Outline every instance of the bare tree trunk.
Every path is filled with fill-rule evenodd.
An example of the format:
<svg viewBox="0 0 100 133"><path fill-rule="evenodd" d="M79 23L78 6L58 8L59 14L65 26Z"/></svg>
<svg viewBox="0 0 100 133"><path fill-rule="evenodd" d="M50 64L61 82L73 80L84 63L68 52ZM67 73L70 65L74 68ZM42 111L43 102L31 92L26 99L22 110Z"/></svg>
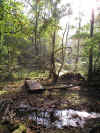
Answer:
<svg viewBox="0 0 100 133"><path fill-rule="evenodd" d="M99 56L97 56L94 63L93 72L96 72L96 67L98 66L97 62L98 63L100 59L100 42L98 48L99 52Z"/></svg>
<svg viewBox="0 0 100 133"><path fill-rule="evenodd" d="M80 36L81 24L81 16L80 15L81 15L79 11L79 18L78 30L77 34L78 32L79 36L77 44L77 54L75 62L75 70L77 73L78 68L79 58L80 46Z"/></svg>
<svg viewBox="0 0 100 133"><path fill-rule="evenodd" d="M78 39L77 48L77 54L75 62L75 72L77 72L78 68L79 57L80 45L80 39Z"/></svg>
<svg viewBox="0 0 100 133"><path fill-rule="evenodd" d="M4 1L0 0L0 20L1 22L4 18L4 7L3 2ZM3 40L2 41L3 34L2 36L2 31L0 29L0 46L2 46Z"/></svg>
<svg viewBox="0 0 100 133"><path fill-rule="evenodd" d="M91 46L89 50L89 62L88 75L88 80L89 82L92 78L93 64L93 46ZM94 23L94 9L92 9L92 14L91 18L92 16L91 21L90 33L90 37L93 37Z"/></svg>
<svg viewBox="0 0 100 133"><path fill-rule="evenodd" d="M54 54L55 50L54 52L55 48L56 35L56 31L54 31L52 37L52 47L51 51L52 49L51 56L51 66L49 75L49 79L53 80L52 81L52 83L56 83L57 79L58 79L58 75L56 74L55 61L55 52Z"/></svg>
<svg viewBox="0 0 100 133"><path fill-rule="evenodd" d="M69 24L67 25L66 23L66 27L65 30L63 34L62 43L62 63L58 71L58 76L59 78L59 73L60 73L63 67L64 63L65 52L64 51L64 39L66 31L67 31L66 38L66 44L67 42L69 31Z"/></svg>
<svg viewBox="0 0 100 133"><path fill-rule="evenodd" d="M37 56L39 51L38 50L38 20L39 16L38 7L38 1L36 0L36 14L35 18L36 16L35 25L35 53Z"/></svg>
<svg viewBox="0 0 100 133"><path fill-rule="evenodd" d="M12 80L13 79L11 65L12 67L12 61L11 50L9 46L8 46L7 50L8 48L8 75L7 79L10 80Z"/></svg>
<svg viewBox="0 0 100 133"><path fill-rule="evenodd" d="M34 17L35 17L35 30L33 32L34 33L34 37L32 38L32 41L35 48L35 55L37 56L39 51L38 51L38 43L37 40L38 40L38 19L39 19L39 14L40 12L38 11L38 3L39 1L38 0L35 1L36 3L35 3L35 16ZM32 8L32 10L34 10L34 8L33 6L29 0L25 0L30 6ZM33 39L34 38L34 39Z"/></svg>
<svg viewBox="0 0 100 133"><path fill-rule="evenodd" d="M8 71L10 74L10 63L11 65L10 56L10 48L8 46Z"/></svg>

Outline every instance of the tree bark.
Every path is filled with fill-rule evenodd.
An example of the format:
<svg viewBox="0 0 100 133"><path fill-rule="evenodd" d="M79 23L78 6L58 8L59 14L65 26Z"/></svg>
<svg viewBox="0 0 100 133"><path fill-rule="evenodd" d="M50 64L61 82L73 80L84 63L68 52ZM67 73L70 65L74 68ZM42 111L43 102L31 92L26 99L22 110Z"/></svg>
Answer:
<svg viewBox="0 0 100 133"><path fill-rule="evenodd" d="M49 75L49 79L53 80L52 81L52 82L56 82L58 78L57 74L56 74L55 61L55 55L54 51L55 47L56 35L56 31L54 31L52 37L52 47L51 60L51 66Z"/></svg>
<svg viewBox="0 0 100 133"><path fill-rule="evenodd" d="M38 1L36 0L36 14L35 18L36 16L35 25L35 53L37 56L39 52L38 49L39 51L38 46L38 20L39 16L38 7Z"/></svg>
<svg viewBox="0 0 100 133"><path fill-rule="evenodd" d="M89 50L89 62L88 75L88 81L91 81L92 77L93 67L93 46L91 46ZM90 37L92 38L93 37L94 23L94 9L92 9L91 23L90 32Z"/></svg>
<svg viewBox="0 0 100 133"><path fill-rule="evenodd" d="M78 29L77 34L78 32L79 36L77 43L77 53L75 63L75 72L79 71L78 70L79 57L80 47L80 34L81 26L81 22L82 20L80 15L81 15L79 11L79 18Z"/></svg>
<svg viewBox="0 0 100 133"><path fill-rule="evenodd" d="M66 38L66 44L67 42L69 31L69 24L66 24L66 26L65 30L63 34L62 43L62 63L58 71L58 76L59 78L59 73L60 73L63 67L64 63L65 52L64 51L64 39L66 31L67 31Z"/></svg>
<svg viewBox="0 0 100 133"><path fill-rule="evenodd" d="M79 57L80 45L80 39L78 39L77 48L77 54L75 62L75 72L77 72L78 68Z"/></svg>

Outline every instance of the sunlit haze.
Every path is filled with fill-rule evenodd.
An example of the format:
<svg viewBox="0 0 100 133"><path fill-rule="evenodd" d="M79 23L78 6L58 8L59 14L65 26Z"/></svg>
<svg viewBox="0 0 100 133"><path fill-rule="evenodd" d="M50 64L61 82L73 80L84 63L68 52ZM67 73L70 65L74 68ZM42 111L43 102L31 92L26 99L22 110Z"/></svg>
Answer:
<svg viewBox="0 0 100 133"><path fill-rule="evenodd" d="M96 16L97 8L100 7L100 2L96 2L100 0L61 0L61 4L59 5L64 5L68 3L72 4L71 5L72 11L72 15L70 16L65 16L60 20L60 24L64 30L67 22L68 24L68 22L73 25L76 26L78 25L78 21L75 21L75 18L78 17L79 17L79 13L80 11L83 15L82 19L81 24L82 25L89 23L91 18L91 13L92 7L95 11L95 14ZM30 7L26 4L24 5L26 5L25 8L26 9L23 11L27 13ZM23 0L16 0L17 1L21 1L21 2L23 1L25 4L25 1ZM62 31L63 33L63 30Z"/></svg>
<svg viewBox="0 0 100 133"><path fill-rule="evenodd" d="M62 25L64 29L66 24L69 20L69 23L73 25L77 25L79 23L74 20L76 19L74 18L79 17L79 12L81 12L84 16L83 15L81 25L83 25L90 22L91 17L91 13L92 7L95 11L95 15L97 11L97 8L100 4L100 2L96 2L96 0L62 0L62 5L66 3L71 3L72 11L73 12L72 17L71 15L69 19L69 17L65 17L61 19L60 23L61 27Z"/></svg>
<svg viewBox="0 0 100 133"><path fill-rule="evenodd" d="M96 11L96 9L97 5L96 0L62 0L62 4L69 3L67 2L71 3L71 6L73 11L73 15L74 17L78 17L79 11L83 13L85 17L86 15L87 19L88 20L84 20L86 21L89 20L91 16L91 11L93 7Z"/></svg>

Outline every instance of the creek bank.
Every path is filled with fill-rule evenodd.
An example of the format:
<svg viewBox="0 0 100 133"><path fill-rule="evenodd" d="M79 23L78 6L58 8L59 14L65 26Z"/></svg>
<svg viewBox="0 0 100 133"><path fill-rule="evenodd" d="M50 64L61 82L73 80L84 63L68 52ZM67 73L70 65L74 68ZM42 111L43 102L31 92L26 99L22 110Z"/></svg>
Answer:
<svg viewBox="0 0 100 133"><path fill-rule="evenodd" d="M88 120L92 120L93 121L97 118L99 118L100 121L100 113L97 113L93 112L89 113L85 111L79 111L71 109L67 110L69 109L60 110L54 109L53 108L45 110L42 109L42 110L39 108L31 107L28 105L21 104L18 108L17 106L17 115L18 117L22 117L22 119L25 119L27 115L27 119L29 120L37 122L36 123L36 125L42 125L43 127L50 128L54 127L57 128L70 127L68 126L75 127L79 127L84 128L84 126Z"/></svg>
<svg viewBox="0 0 100 133"><path fill-rule="evenodd" d="M35 130L36 132L39 130L41 131L42 129L46 130L51 129L59 130L57 129L64 131L62 130L69 129L67 130L72 129L70 130L74 129L76 131L78 130L76 129L81 129L82 133L84 132L82 131L89 131L87 132L94 130L94 128L98 126L95 124L100 122L100 113L97 113L93 112L89 113L84 111L78 111L70 109L68 111L67 109L61 110L54 109L52 110L42 110L38 108L38 109L34 107L29 107L29 105L27 105L21 104L20 106L16 108L16 112L15 110L16 116L14 117L14 121L18 121L22 123L25 123L25 125L22 124L18 125L17 130L16 128L13 132L9 132L9 130L7 133L24 133L22 132L28 133L29 130ZM4 131L9 129L8 128L3 127ZM5 133L7 132L0 132L1 133ZM80 131L79 133L81 133Z"/></svg>
<svg viewBox="0 0 100 133"><path fill-rule="evenodd" d="M67 130L71 128L71 132L71 133L75 132L76 133L78 129L79 130L84 130L89 132L90 130L88 129L92 129L94 127L96 118L91 117L91 118L82 117L78 116L75 112L76 111L80 111L89 112L89 114L91 114L90 112L100 112L100 100L98 95L98 99L94 97L92 97L93 93L92 94L88 93L87 88L84 89L80 84L80 82L76 82L74 79L71 83L71 81L64 82L61 84L66 85L66 86L59 88L53 85L54 86L50 86L49 85L50 89L46 89L43 93L28 93L25 89L17 92L17 93L8 93L1 96L0 97L0 117L11 120L11 118L22 123L27 123L28 127L26 128L32 128L37 130L38 127L45 129L50 131L50 127L47 125L49 129L46 127L45 123L50 125L52 122L51 127L52 125L51 133L54 132L52 128L56 128L56 131L61 132L70 132ZM66 111L64 110L69 111L66 116L61 112ZM71 111L75 113L76 114L68 115ZM68 126L64 123L68 123L69 125ZM58 87L59 86L61 82L58 83ZM64 121L62 117L66 118ZM44 125L40 124L44 122ZM68 122L67 119L67 115L68 117ZM86 127L87 128L82 128L82 127ZM45 114L46 118L44 118ZM92 121L90 124L90 120ZM57 127L57 125L61 125L59 126ZM61 127L62 128L57 128L59 127ZM92 115L88 116L89 117ZM36 121L37 118L37 123ZM72 125L69 124L71 123ZM59 129L60 131L57 130Z"/></svg>

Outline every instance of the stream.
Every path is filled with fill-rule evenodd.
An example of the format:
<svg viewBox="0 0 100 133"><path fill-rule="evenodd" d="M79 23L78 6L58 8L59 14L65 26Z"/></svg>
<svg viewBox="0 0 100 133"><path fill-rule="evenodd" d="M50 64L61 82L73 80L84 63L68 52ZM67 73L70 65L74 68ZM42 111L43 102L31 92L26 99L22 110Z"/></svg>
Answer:
<svg viewBox="0 0 100 133"><path fill-rule="evenodd" d="M38 128L41 132L43 129L43 133L67 133L65 132L72 133L83 133L87 132L87 133L96 126L100 123L100 113L99 98L97 99L93 97L86 92L70 90L69 91L65 89L55 89L51 91L47 90L43 93L31 93L23 92L11 95L7 95L6 98L2 97L1 96L0 105L0 119L3 120L8 120L14 123L18 122L19 123L24 123L26 127L30 128L32 130L36 130L37 132Z"/></svg>
<svg viewBox="0 0 100 133"><path fill-rule="evenodd" d="M67 109L61 110L54 109L44 110L39 109L35 108L28 107L27 105L23 105L21 104L19 108L17 110L17 116L21 118L22 119L26 119L27 117L27 119L35 122L37 124L35 125L40 125L47 128L53 128L55 127L61 129L65 127L77 127L84 128L85 123L86 125L87 120L95 119L96 118L100 118L100 113L97 113L93 112L89 113L84 111L78 111L70 109L68 111Z"/></svg>

